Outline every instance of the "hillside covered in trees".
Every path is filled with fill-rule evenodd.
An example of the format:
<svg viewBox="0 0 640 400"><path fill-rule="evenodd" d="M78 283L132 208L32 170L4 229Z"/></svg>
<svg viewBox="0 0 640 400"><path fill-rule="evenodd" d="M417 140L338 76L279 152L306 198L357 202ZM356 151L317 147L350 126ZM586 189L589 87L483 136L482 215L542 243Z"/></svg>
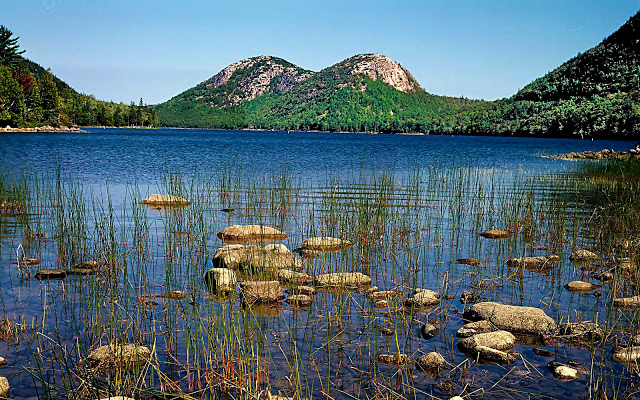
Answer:
<svg viewBox="0 0 640 400"><path fill-rule="evenodd" d="M617 31L597 46L573 58L541 78L537 79L510 98L487 102L433 95L423 90L407 70L384 56L372 54L354 56L319 72L307 71L284 60L267 56L256 57L233 64L210 79L156 107L160 123L167 126L220 128L257 128L262 129L383 132L418 132L442 134L501 135L612 138L637 138L640 127L640 14L636 14ZM270 67L265 60L270 60L283 68Z"/></svg>
<svg viewBox="0 0 640 400"><path fill-rule="evenodd" d="M78 93L67 84L56 77L50 71L23 57L24 50L19 50L18 39L5 27L0 25L0 126L29 127L45 125L58 126L156 126L157 120L153 107L144 104L141 98L138 104L132 102L128 105L120 103L99 101L92 96Z"/></svg>

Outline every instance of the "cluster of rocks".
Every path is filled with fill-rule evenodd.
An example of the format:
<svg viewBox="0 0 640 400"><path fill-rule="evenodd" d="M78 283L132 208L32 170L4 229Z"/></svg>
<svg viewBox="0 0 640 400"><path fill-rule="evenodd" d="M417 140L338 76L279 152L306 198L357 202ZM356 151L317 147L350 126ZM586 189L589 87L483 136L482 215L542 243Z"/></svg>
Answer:
<svg viewBox="0 0 640 400"><path fill-rule="evenodd" d="M89 260L75 265L67 269L61 269L43 268L37 271L33 278L39 280L61 280L70 275L79 275L83 276L90 275L97 273L106 264L93 260ZM37 265L33 261L30 265ZM38 260L37 264L39 264Z"/></svg>
<svg viewBox="0 0 640 400"><path fill-rule="evenodd" d="M13 128L8 126L4 128L0 128L0 133L26 133L30 132L35 133L87 133L87 132L77 127L73 127L61 126L60 127L44 126L32 128Z"/></svg>
<svg viewBox="0 0 640 400"><path fill-rule="evenodd" d="M283 240L287 238L286 234L277 229L260 225L233 225L224 229L216 235L227 244L217 249L212 260L213 268L205 272L204 281L210 292L220 295L235 294L239 285L242 300L246 305L275 304L284 301L294 307L309 307L312 303L312 297L316 292L315 286L328 288L363 289L371 285L371 279L368 275L357 272L339 272L313 275L303 272L305 265L300 256L290 250L283 244L269 244L262 246L254 243L259 242ZM350 241L331 237L315 237L306 239L300 246L301 250L324 252L340 251L352 245ZM250 280L238 281L238 273L258 274L263 280ZM286 287L288 296L284 296Z"/></svg>
<svg viewBox="0 0 640 400"><path fill-rule="evenodd" d="M625 160L640 159L640 148L637 144L636 147L627 151L618 152L613 150L605 149L598 151L571 152L566 154L543 156L547 158L552 158L572 160Z"/></svg>

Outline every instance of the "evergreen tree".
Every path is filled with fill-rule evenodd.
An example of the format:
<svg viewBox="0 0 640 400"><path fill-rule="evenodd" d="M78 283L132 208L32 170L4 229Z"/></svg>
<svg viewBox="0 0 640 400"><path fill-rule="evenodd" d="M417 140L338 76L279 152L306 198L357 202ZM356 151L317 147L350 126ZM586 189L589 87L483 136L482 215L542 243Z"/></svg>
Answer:
<svg viewBox="0 0 640 400"><path fill-rule="evenodd" d="M61 118L61 102L53 75L48 69L43 77L40 89L41 101L42 99L43 118L45 123L57 126L60 124Z"/></svg>
<svg viewBox="0 0 640 400"><path fill-rule="evenodd" d="M8 124L12 126L17 126L22 122L23 106L23 94L19 83L13 76L10 69L6 66L0 65L0 123L4 124Z"/></svg>
<svg viewBox="0 0 640 400"><path fill-rule="evenodd" d="M23 62L17 77L17 79L21 86L24 98L24 114L23 116L25 121L31 123L36 123L42 121L42 104L41 102L39 85L35 77L31 73L26 62Z"/></svg>
<svg viewBox="0 0 640 400"><path fill-rule="evenodd" d="M0 25L0 65L4 65L10 67L14 67L19 63L21 59L20 55L24 53L25 50L19 51L19 45L17 44L19 37L13 38L12 39L13 33L3 25Z"/></svg>

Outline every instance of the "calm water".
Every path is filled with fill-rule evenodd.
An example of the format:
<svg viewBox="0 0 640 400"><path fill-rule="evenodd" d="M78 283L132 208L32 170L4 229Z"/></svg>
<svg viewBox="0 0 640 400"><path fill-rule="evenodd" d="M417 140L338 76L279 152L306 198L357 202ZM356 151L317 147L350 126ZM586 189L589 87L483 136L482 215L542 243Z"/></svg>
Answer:
<svg viewBox="0 0 640 400"><path fill-rule="evenodd" d="M30 171L48 179L60 172L64 183L82 182L78 205L69 201L63 217L48 210L33 219L38 238L27 239L19 218L1 216L0 257L3 310L10 321L25 321L26 329L18 341L0 341L0 354L10 362L0 373L9 378L14 398L54 396L68 397L67 384L82 386L67 371L74 370L87 351L115 336L158 347L159 369L182 389L198 397L210 394L202 386L224 386L226 347L225 323L240 327L250 349L269 354L264 373L273 392L295 393L296 376L303 375L301 395L316 398L328 393L335 398L389 396L393 392L422 399L425 393L444 398L464 392L499 397L527 397L529 392L559 398L586 398L598 372L589 351L554 342L545 344L555 355L552 359L533 354L531 346L517 345L525 360L506 366L465 364L443 379L375 364L375 354L401 352L418 355L436 349L454 366L467 358L454 347L464 307L456 300L462 290L475 289L484 299L543 308L558 321L578 318L606 321L606 286L602 298L570 293L561 288L568 281L580 278L581 270L567 261L570 251L589 243L588 239L576 235L557 249L564 259L550 275L527 272L517 277L503 266L510 255L545 255L547 242L528 243L516 238L503 241L478 240L478 230L508 225L507 213L525 203L528 191L532 202L544 202L552 191L564 189L550 184L534 184L530 178L571 171L578 163L542 158L543 154L602 149L628 150L635 142L548 139L188 130L163 129L151 130L90 129L90 134L9 134L0 136L0 166L9 171ZM299 311L283 305L280 310L246 310L236 301L225 302L209 297L200 279L221 241L212 235L229 224L263 223L282 228L290 237L282 243L294 250L306 237L323 234L347 236L355 243L350 250L306 262L311 273L348 269L366 272L381 289L425 287L454 297L439 308L415 315L375 310L363 294L318 294L310 311ZM74 231L71 222L75 213L86 215L87 238L77 243L85 257L105 255L103 232L114 232L121 275L114 280L96 276L44 282L21 278L15 262L17 250L42 262L37 268L68 268L73 262L66 257L75 244L62 244L60 230ZM185 183L198 182L188 197L199 204L180 210L160 210L132 205L131 196L165 191L167 174L181 175ZM579 379L564 383L555 381L545 366L550 360L584 362ZM206 379L186 371L208 363L192 353L217 353L214 373ZM429 320L440 325L441 333L429 342L420 337L419 325ZM188 300L176 302L148 297L174 289L188 291ZM454 264L461 257L478 257L487 267L481 270ZM144 380L148 388L167 390L158 374L150 371ZM380 325L395 327L396 336L384 336L374 328ZM194 346L192 337L209 338L211 349ZM605 367L624 377L622 366L605 362ZM237 209L232 215L219 210L224 206ZM608 347L594 359L608 359ZM108 379L100 384L103 389L114 386ZM109 214L107 192L113 205Z"/></svg>

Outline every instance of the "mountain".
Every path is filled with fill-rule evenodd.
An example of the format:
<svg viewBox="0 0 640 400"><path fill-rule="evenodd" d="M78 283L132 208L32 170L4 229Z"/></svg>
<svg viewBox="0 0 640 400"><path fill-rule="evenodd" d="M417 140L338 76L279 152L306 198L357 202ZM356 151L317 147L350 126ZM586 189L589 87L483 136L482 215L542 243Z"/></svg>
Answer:
<svg viewBox="0 0 640 400"><path fill-rule="evenodd" d="M526 86L510 98L486 104L471 110L461 117L462 123L457 130L462 133L609 138L622 139L626 138L637 139L640 128L640 13L637 13L615 32L595 47L571 59L552 71Z"/></svg>
<svg viewBox="0 0 640 400"><path fill-rule="evenodd" d="M308 71L279 58L268 56L260 56L240 61L230 65L209 79L157 106L156 111L161 124L168 126L297 130L392 132L427 131L446 128L460 110L477 103L466 99L437 96L425 92L408 70L384 55L376 54L362 54L350 58L317 72Z"/></svg>

